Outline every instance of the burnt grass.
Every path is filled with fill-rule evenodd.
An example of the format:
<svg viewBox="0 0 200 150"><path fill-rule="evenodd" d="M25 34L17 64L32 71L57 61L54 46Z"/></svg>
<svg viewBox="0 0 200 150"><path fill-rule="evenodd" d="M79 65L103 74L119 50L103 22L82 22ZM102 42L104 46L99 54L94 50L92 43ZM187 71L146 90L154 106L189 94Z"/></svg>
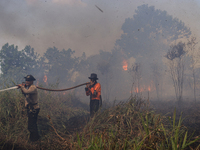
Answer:
<svg viewBox="0 0 200 150"><path fill-rule="evenodd" d="M163 115L172 117L174 110L175 109L176 109L177 119L182 115L183 119L183 125L187 127L189 131L189 133L193 133L194 131L194 136L196 136L200 135L200 102L194 102L184 101L180 102L172 101L165 101L159 102L161 101L151 101L151 108L154 109L155 112L160 114Z"/></svg>
<svg viewBox="0 0 200 150"><path fill-rule="evenodd" d="M193 137L199 137L200 135L200 101L182 101L180 102L168 100L169 101L151 101L151 106L150 106L155 112L155 113L167 116L172 117L173 115L174 110L176 109L177 119L181 116L183 117L183 121L182 125L183 125L187 128L188 132L189 135ZM198 147L196 146L200 144L200 141L198 141L193 144L192 143L192 147Z"/></svg>
<svg viewBox="0 0 200 150"><path fill-rule="evenodd" d="M92 120L89 115L89 106L83 103L74 95L61 96L50 93L41 93L40 97L44 97L41 106L40 104L41 110L38 116L38 126L41 137L39 141L33 142L28 141L29 135L27 129L27 118L26 113L23 107L23 97L18 93L12 93L16 96L12 97L7 94L0 96L0 102L5 102L8 98L11 103L8 102L4 103L0 106L1 110L8 113L1 113L0 118L1 123L0 140L0 148L3 150L7 150L11 149L16 150L23 150L28 149L32 150L39 149L87 149L91 148L91 137L99 143L98 138L101 137L104 139L104 143L119 143L117 146L112 144L108 145L104 144L101 149L131 149L134 147L125 144L124 139L130 141L134 138L144 139L145 135L141 119L138 114L141 114L144 118L148 116L152 121L148 126L152 133L151 140L149 138L145 138L144 143L141 149L149 149L144 147L150 147L151 149L160 148L150 143L162 142L157 139L164 139L164 135L155 133L153 127L162 122L165 126L166 119L159 119L163 116L172 118L175 108L176 110L176 123L182 115L183 120L182 127L188 131L188 135L194 139L200 135L200 102L192 102L184 101L180 103L173 101L150 101L132 98L131 98L126 101L120 102L116 104L111 104L103 103L103 107ZM196 148L200 143L200 142L197 141L185 149ZM110 135L116 132L116 136ZM168 127L166 123L166 131ZM82 144L80 139L82 139Z"/></svg>

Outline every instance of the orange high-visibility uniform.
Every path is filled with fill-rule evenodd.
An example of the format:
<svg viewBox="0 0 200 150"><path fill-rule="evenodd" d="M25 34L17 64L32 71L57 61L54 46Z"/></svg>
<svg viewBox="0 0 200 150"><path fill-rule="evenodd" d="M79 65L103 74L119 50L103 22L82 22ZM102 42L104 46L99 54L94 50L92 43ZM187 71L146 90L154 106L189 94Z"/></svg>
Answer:
<svg viewBox="0 0 200 150"><path fill-rule="evenodd" d="M100 100L101 98L101 87L100 83L95 83L95 84L86 89L86 95L89 96L90 94L90 100Z"/></svg>

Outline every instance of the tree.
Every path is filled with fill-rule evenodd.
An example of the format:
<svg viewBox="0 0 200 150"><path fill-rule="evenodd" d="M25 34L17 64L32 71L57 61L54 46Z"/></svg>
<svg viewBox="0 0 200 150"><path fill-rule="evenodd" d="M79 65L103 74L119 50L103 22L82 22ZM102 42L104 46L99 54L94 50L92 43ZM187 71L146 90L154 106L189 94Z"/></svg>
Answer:
<svg viewBox="0 0 200 150"><path fill-rule="evenodd" d="M123 54L127 60L131 57L134 57L136 61L135 62L142 65L142 78L144 84L149 83L150 80L153 80L154 76L150 76L151 68L151 64L158 63L161 68L165 68L163 61L163 56L167 51L170 45L177 40L184 38L188 38L191 34L190 29L180 20L171 16L165 11L155 9L155 7L144 4L145 5L138 6L132 18L127 18L123 24L121 28L123 32L120 38L116 41L114 49L115 53ZM140 86L146 86L145 84ZM119 60L118 58L115 60Z"/></svg>
<svg viewBox="0 0 200 150"><path fill-rule="evenodd" d="M169 50L165 56L169 61L169 65L170 69L171 77L174 85L176 97L177 101L180 102L182 101L183 88L184 74L184 61L183 57L184 57L186 53L185 48L185 43L180 42L176 45L171 45Z"/></svg>
<svg viewBox="0 0 200 150"><path fill-rule="evenodd" d="M31 70L34 70L31 72L33 72L39 68L39 64L38 63L40 59L39 58L39 54L36 53L33 48L30 47L32 46L27 46L21 51L22 59L23 61L27 63L24 63L23 65L23 69L27 71L27 72Z"/></svg>
<svg viewBox="0 0 200 150"><path fill-rule="evenodd" d="M0 52L1 69L3 77L12 77L14 81L18 82L24 76L27 74L35 74L39 71L41 66L40 65L42 61L37 53L35 53L34 49L30 46L26 46L23 50L19 51L17 46L11 45L10 46L7 42L2 48Z"/></svg>
<svg viewBox="0 0 200 150"><path fill-rule="evenodd" d="M22 57L21 54L22 53L18 51L18 47L13 45L8 46L10 45L8 43L6 44L2 47L0 54L1 64L1 70L3 74L3 75L7 75L7 74L9 70L13 70L15 68L20 67L22 62L20 61L20 57Z"/></svg>
<svg viewBox="0 0 200 150"><path fill-rule="evenodd" d="M152 64L151 68L152 68L154 83L156 91L157 99L160 100L162 99L162 83L163 85L162 79L163 75L162 77L162 70L158 63L153 63L155 64Z"/></svg>
<svg viewBox="0 0 200 150"><path fill-rule="evenodd" d="M102 86L104 86L104 88L102 88L103 97L106 102L109 102L112 88L111 84L113 76L112 71L111 64L110 64L112 56L112 54L110 52L100 51L100 55L99 53L100 59L97 64L97 70L100 71L100 72L102 76L101 75Z"/></svg>
<svg viewBox="0 0 200 150"><path fill-rule="evenodd" d="M188 37L191 33L190 29L186 27L184 23L176 18L171 17L173 16L168 15L166 11L157 10L152 6L148 7L148 5L144 4L145 5L138 6L138 7L133 16L133 18L127 18L122 26L123 34L122 34L120 39L116 41L116 46L129 56L129 57L134 56L139 56L139 59L141 58L140 56L142 56L149 60L153 58L159 59L158 58L162 51L161 50L165 48L167 49L168 45L166 45L166 41L169 43L176 40L180 38Z"/></svg>
<svg viewBox="0 0 200 150"><path fill-rule="evenodd" d="M141 91L140 87L141 73L141 64L137 63L136 63L133 65L132 66L129 70L130 73L132 77L133 81L131 92L131 97L133 92L132 90L134 87L134 90L136 97L140 97L141 96L141 92L140 89Z"/></svg>
<svg viewBox="0 0 200 150"><path fill-rule="evenodd" d="M189 53L191 57L192 70L193 82L194 99L196 103L196 82L195 69L197 62L198 59L196 54L195 53L195 46L199 43L197 42L196 41L196 37L191 37L191 40L188 40L187 44Z"/></svg>
<svg viewBox="0 0 200 150"><path fill-rule="evenodd" d="M61 51L60 51L55 47L52 48L48 48L46 52L45 52L43 57L47 63L46 64L47 71L46 69L46 74L48 74L48 80L51 81L55 82L57 80L62 80L62 83L70 82L71 80L71 76L75 70L75 69L77 66L78 62L78 58L72 56L75 52L70 49L66 50L64 49Z"/></svg>

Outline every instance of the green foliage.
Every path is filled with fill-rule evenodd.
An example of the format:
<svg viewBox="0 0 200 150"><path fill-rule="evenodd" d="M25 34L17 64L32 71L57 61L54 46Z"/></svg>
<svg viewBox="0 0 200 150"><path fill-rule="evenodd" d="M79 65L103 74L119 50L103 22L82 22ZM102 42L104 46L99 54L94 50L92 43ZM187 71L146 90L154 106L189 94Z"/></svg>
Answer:
<svg viewBox="0 0 200 150"><path fill-rule="evenodd" d="M17 141L16 140L16 136L17 134L17 138L23 141L24 137L24 136L28 136L27 125L27 118L25 110L23 106L23 99L22 99L20 91L14 90L12 90L8 92L4 92L0 94L0 104L1 102L0 109L0 137L1 139L4 138L4 140L2 144L0 144L2 146L7 141L12 141L12 142L14 146ZM2 149L1 146L0 149Z"/></svg>
<svg viewBox="0 0 200 150"><path fill-rule="evenodd" d="M191 136L187 141L188 135L187 137L188 132L184 126L182 126L182 117L180 117L178 123L176 123L176 109L174 112L173 117L168 123L167 121L166 117L161 117L153 112L151 112L145 107L148 106L144 103L140 103L140 105L137 105L138 102L133 99L126 103L121 103L113 108L106 110L101 113L100 112L90 121L79 135L79 138L81 135L85 137L82 139L84 144L80 145L80 138L78 140L79 146L83 146L79 149L105 149L134 149L141 150L152 149L152 150L156 149L171 150L171 149L178 150L184 149L189 147L193 143L200 139L200 138L194 139L196 140L191 140ZM169 123L170 121L172 124Z"/></svg>
<svg viewBox="0 0 200 150"><path fill-rule="evenodd" d="M8 42L7 44L5 44L2 48L0 53L1 63L1 69L3 73L3 74L7 74L8 70L10 70L14 68L15 67L19 67L21 64L20 58L21 52L18 51L18 47L16 46L15 48L14 45L9 46Z"/></svg>
<svg viewBox="0 0 200 150"><path fill-rule="evenodd" d="M16 82L18 82L21 78L27 74L37 74L35 73L41 71L42 63L43 63L43 59L39 57L39 56L34 50L34 49L29 46L26 46L23 50L19 51L17 45L16 47L13 45L9 45L7 42L2 48L0 52L1 68L1 69L4 79L7 78L7 79L12 77L12 79Z"/></svg>
<svg viewBox="0 0 200 150"><path fill-rule="evenodd" d="M46 66L48 67L46 67L48 75L50 81L54 81L58 79L62 80L63 82L69 80L73 72L76 68L78 63L78 58L74 57L73 56L73 55L75 51L73 51L70 49L66 50L64 49L61 51L60 51L55 47L51 48L48 48L46 52L44 54L44 59L47 61Z"/></svg>
<svg viewBox="0 0 200 150"><path fill-rule="evenodd" d="M77 121L76 117L88 115L88 111L83 109L81 106L81 104L84 106L74 94L69 92L67 93L61 92L57 92L57 93L38 90L39 94L39 104L41 109L38 116L38 127L41 137L42 135L41 141L45 142L41 145L45 149L57 149L62 148L55 142L59 141L54 141L56 135L51 129L51 125L47 116L47 115L51 116L52 121L54 122L54 126L58 129L58 133L64 135L68 135L77 130L72 128L76 126L79 127L79 122L77 126L74 121ZM9 91L1 92L0 95L0 149L12 149L12 147L17 149L18 145L20 145L20 149L37 149L37 144L32 143L32 144L28 142L29 133L27 127L27 114L26 110L24 106L24 96L22 95L20 90L11 90ZM47 88L56 88L58 85L50 85L52 86ZM8 87L13 86L5 83ZM11 148L7 148L11 144ZM79 106L76 105L78 102ZM70 119L74 122L69 121ZM71 131L68 129L71 128Z"/></svg>
<svg viewBox="0 0 200 150"><path fill-rule="evenodd" d="M148 6L147 4L143 4L145 5L138 6L132 18L127 18L122 26L123 33L121 36L121 38L116 41L116 49L118 50L122 50L124 55L125 56L129 58L133 56L137 59L137 55L138 57L139 55L138 60L140 60L142 56L149 61L154 60L152 59L158 60L158 58L161 63L162 56L161 58L160 55L163 55L163 50L167 50L167 48L171 42L180 38L187 38L191 35L191 31L190 30L182 21L177 18L174 18L165 11L164 11L157 9L156 10L154 6ZM151 55L151 57L148 56Z"/></svg>

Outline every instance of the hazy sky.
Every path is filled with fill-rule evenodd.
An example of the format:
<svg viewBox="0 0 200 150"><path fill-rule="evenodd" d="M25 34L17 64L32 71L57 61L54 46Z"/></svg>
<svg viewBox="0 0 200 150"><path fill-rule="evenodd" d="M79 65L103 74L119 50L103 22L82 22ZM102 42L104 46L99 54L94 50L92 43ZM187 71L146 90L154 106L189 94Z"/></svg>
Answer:
<svg viewBox="0 0 200 150"><path fill-rule="evenodd" d="M116 39L119 39L122 32L121 27L127 17L133 18L132 17L138 5L147 4L150 6L155 6L156 9L166 10L168 14L178 18L184 22L190 28L192 32L197 38L199 41L200 33L200 0L1 0L0 3L0 48L6 43L17 45L21 51L26 45L31 45L37 52L41 54L46 51L48 47L52 47L54 46L61 50L70 48L76 51L76 55L79 56L85 51L87 56L95 54L100 50L110 51L114 46ZM102 12L95 6L97 6L104 12Z"/></svg>

